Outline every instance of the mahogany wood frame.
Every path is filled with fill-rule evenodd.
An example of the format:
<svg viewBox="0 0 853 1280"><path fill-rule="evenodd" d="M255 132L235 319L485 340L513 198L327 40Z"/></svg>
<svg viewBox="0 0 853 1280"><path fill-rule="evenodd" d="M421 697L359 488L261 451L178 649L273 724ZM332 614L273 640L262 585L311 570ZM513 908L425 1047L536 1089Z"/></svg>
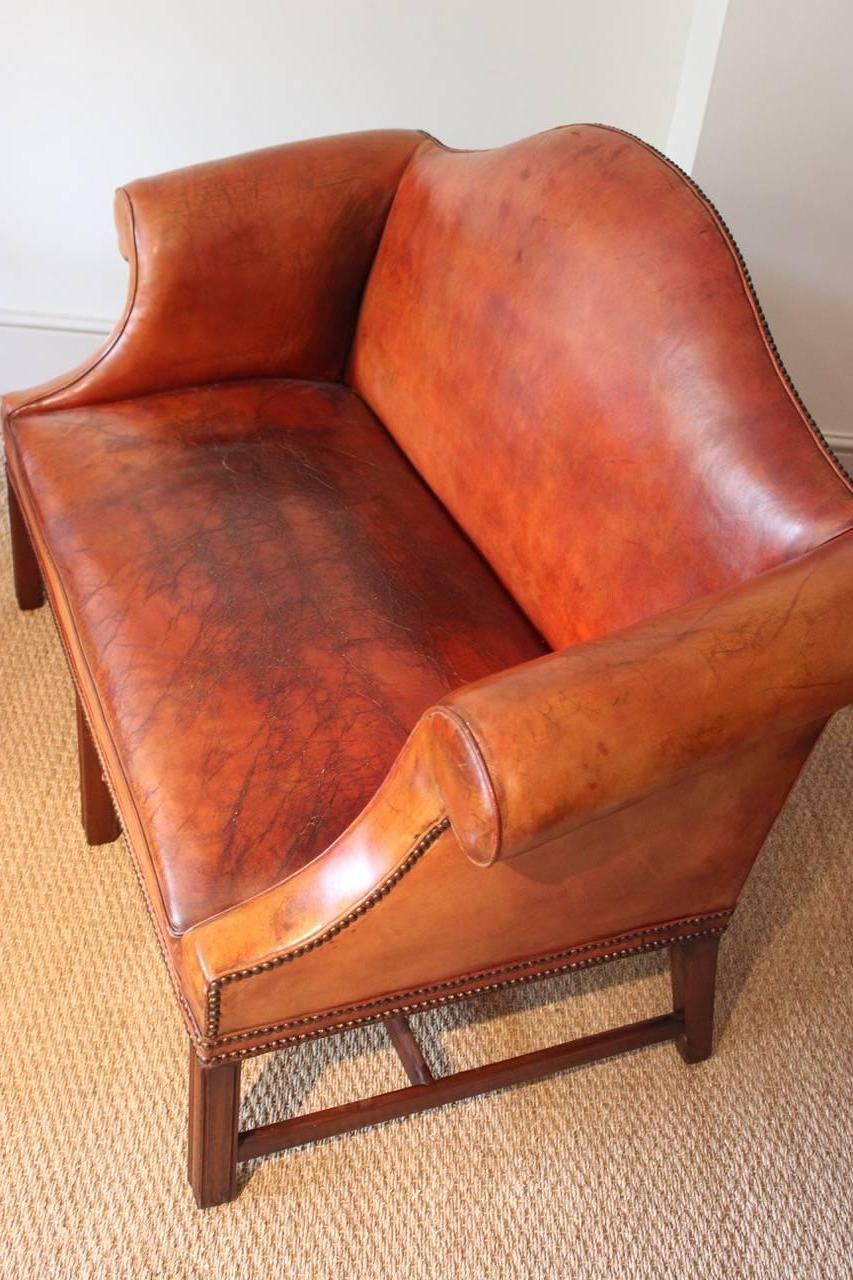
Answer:
<svg viewBox="0 0 853 1280"><path fill-rule="evenodd" d="M204 1209L227 1202L237 1195L237 1163L420 1112L446 1103L546 1077L565 1070L647 1046L674 1040L685 1062L696 1063L708 1058L712 1052L715 979L719 935L675 941L670 948L674 1009L670 1013L464 1071L435 1078L405 1017L397 1012L384 1021L389 1037L411 1082L407 1087L252 1129L239 1132L240 1060L203 1064L190 1045L189 1134L189 1178L198 1206Z"/></svg>

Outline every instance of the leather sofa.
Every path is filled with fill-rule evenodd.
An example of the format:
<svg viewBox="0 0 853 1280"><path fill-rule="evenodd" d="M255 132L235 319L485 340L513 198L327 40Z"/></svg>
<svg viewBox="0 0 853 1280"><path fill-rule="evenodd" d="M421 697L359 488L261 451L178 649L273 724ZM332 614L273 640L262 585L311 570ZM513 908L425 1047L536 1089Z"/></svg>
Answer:
<svg viewBox="0 0 853 1280"><path fill-rule="evenodd" d="M569 126L494 151L459 153L418 132L375 132L292 144L132 183L116 194L119 246L131 269L127 307L114 333L85 367L3 402L17 600L33 609L47 592L77 689L83 823L92 844L126 834L190 1040L189 1176L202 1207L233 1197L237 1161L646 1044L673 1039L688 1062L711 1053L716 950L764 838L830 713L853 698L853 490L783 369L739 252L715 208L675 165L636 138L603 126ZM436 1080L406 1021L411 1011L662 946L671 950L674 1007L655 1019ZM381 1019L412 1083L387 1095L239 1133L240 1063L247 1057Z"/></svg>

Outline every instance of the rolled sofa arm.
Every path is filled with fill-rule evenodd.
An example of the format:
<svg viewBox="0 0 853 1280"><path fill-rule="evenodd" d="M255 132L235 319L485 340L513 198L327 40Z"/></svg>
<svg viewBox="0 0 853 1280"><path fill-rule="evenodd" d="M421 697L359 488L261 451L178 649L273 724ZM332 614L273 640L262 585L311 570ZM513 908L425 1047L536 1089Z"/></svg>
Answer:
<svg viewBox="0 0 853 1280"><path fill-rule="evenodd" d="M289 144L136 181L116 192L115 212L120 250L131 266L128 299L123 316L103 346L83 366L43 386L4 397L5 412L63 408L130 398L150 393L226 379L273 376L332 381L341 377L350 347L361 296L399 178L425 135L412 131L376 131Z"/></svg>
<svg viewBox="0 0 853 1280"><path fill-rule="evenodd" d="M828 543L733 590L699 601L609 637L544 657L465 687L430 712L432 766L455 836L471 860L484 866L522 853L626 805L756 740L819 721L853 699L853 529Z"/></svg>

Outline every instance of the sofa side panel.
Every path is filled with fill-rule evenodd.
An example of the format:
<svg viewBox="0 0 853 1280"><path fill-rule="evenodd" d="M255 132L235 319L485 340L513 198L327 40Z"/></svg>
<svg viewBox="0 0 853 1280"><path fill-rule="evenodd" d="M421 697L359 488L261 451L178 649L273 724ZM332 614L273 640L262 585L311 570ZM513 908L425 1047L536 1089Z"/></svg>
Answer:
<svg viewBox="0 0 853 1280"><path fill-rule="evenodd" d="M479 869L464 856L450 831L443 835L377 903L323 945L220 986L216 1041L208 1049L215 1054L259 1040L252 1028L265 1028L261 1042L370 1016L385 1007L436 1003L450 989L466 990L513 980L513 967L603 939L638 938L666 922L729 916L767 833L819 733L819 725L750 748L709 769L517 859Z"/></svg>

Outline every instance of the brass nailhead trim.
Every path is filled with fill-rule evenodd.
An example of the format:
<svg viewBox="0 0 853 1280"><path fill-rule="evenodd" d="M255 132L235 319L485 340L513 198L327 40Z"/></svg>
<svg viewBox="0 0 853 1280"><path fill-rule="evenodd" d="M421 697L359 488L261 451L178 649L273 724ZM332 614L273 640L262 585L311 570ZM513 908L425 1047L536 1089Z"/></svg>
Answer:
<svg viewBox="0 0 853 1280"><path fill-rule="evenodd" d="M212 982L207 992L207 1037L216 1039L218 1032L222 986L232 982L268 971L294 960L328 942L361 917L390 891L429 849L450 827L449 819L445 817L433 824L416 843L403 861L390 876L356 907L322 933L288 952L258 964L223 975Z"/></svg>
<svg viewBox="0 0 853 1280"><path fill-rule="evenodd" d="M769 349L781 376L801 412L827 455L842 475L853 485L853 478L832 449L803 400L784 363L768 323L743 254L730 228L715 204L685 170L658 148L626 130L598 123L594 126L631 138L672 168L713 214L724 233L742 274ZM218 1035L221 987L227 983L272 969L297 958L330 940L381 900L450 825L446 817L427 831L397 870L377 891L323 934L290 952L258 965L225 975L212 983L207 992L207 1036L215 1040ZM666 942L655 942L641 947L624 949L595 959L566 965L535 975L541 977L571 969L584 967L621 956L656 949ZM416 1007L425 1008L486 990L513 985L532 979L519 977L503 983L468 990L458 995L446 996ZM161 951L184 1013L190 1012L177 983L155 927ZM72 678L74 667L61 628L56 625ZM143 898L151 915L147 892L138 867L132 857L133 870L143 890ZM369 1017L349 1021L324 1030L325 1033L370 1021ZM688 938L723 932L724 927L682 936ZM262 1047L221 1056L236 1057L262 1052ZM285 1037L291 1043L320 1033L308 1032L296 1037ZM46 574L42 573L45 592L50 597ZM112 796L112 788L107 771L102 771ZM92 734L98 756L101 752ZM244 1033L247 1038L259 1032Z"/></svg>
<svg viewBox="0 0 853 1280"><path fill-rule="evenodd" d="M505 974L518 974L547 962L550 967L548 972L560 972L566 967L561 964L554 968L555 963L572 958L579 957L602 946L609 948L606 959L633 953L637 948L631 947L614 949L616 944L631 943L638 939L647 939L654 934L666 935L658 942L654 939L649 945L665 945L678 938L700 936L694 932L689 934L678 934L678 930L693 925L719 921L723 922L705 932L710 932L725 929L733 913L733 908L700 916L687 917L574 947L529 960L480 971L470 975L466 980L452 979L409 990L401 994L399 998L408 1001L415 997L427 996L459 986L461 981L482 983L484 979L498 978ZM197 1041L205 1047L212 1047L322 1021L326 1018L382 1007L388 1004L388 999L376 999L317 1014L309 1015L217 1038ZM504 984L488 983L474 990L488 990ZM462 995L471 994L472 989L466 985ZM419 1000L416 1007L432 1007ZM371 1020L369 1015L355 1022ZM597 958L593 958L589 963L597 963Z"/></svg>
<svg viewBox="0 0 853 1280"><path fill-rule="evenodd" d="M639 939L646 939L655 934L667 934L667 942L678 929L719 919L728 923L734 908L698 916L686 917L573 947L528 960L479 971L468 976L467 982L477 982L534 968L543 963L554 964L570 957L582 956L601 947L610 948L609 955L629 954L631 949L619 952L612 950L618 944L630 943ZM218 1037L207 1043L208 1048L321 1021L325 1018L338 1016L387 1005L388 998L366 1001L318 1014L308 1015L238 1033ZM399 997L406 1000L459 986L461 979L451 979L408 990ZM480 989L492 989L491 985Z"/></svg>
<svg viewBox="0 0 853 1280"><path fill-rule="evenodd" d="M214 1055L203 1060L211 1065L232 1060L240 1060L256 1056L278 1047L295 1045L308 1040L339 1033L360 1026L383 1021L393 1013L411 1014L458 1002L477 995L531 983L568 972L591 968L615 959L657 951L673 942L694 940L702 937L723 935L727 926L728 920L723 924L710 928L687 933L673 933L669 936L633 946L618 949L599 956L570 961L530 974L522 974L497 983L491 983L408 1004L395 1004L381 1012L345 1020L316 1030L310 1030L296 1035L280 1037L249 1048ZM714 914L730 916L731 912Z"/></svg>
<svg viewBox="0 0 853 1280"><path fill-rule="evenodd" d="M676 171L692 191L713 214L723 231L743 276L752 303L760 323L763 335L780 374L795 402L826 454L844 478L853 486L853 477L834 452L802 399L798 390L782 359L756 291L752 277L743 255L726 221L715 204L692 177L667 155L656 147L628 131L604 124L597 123L592 127L601 128L625 136L640 144Z"/></svg>
<svg viewBox="0 0 853 1280"><path fill-rule="evenodd" d="M711 212L722 230L739 268L769 350L779 373L793 399L826 455L845 479L853 485L853 476L842 463L829 443L802 398L783 360L769 325L744 256L728 224L715 204L692 177L679 165L658 148L626 130L603 124L594 125L630 138L644 147L679 174L683 181ZM219 999L217 990L215 1002L215 1025L218 1029ZM258 970L251 970L235 975L227 975L223 982ZM217 1031L211 1032L209 1023L208 1034L215 1035ZM295 958L296 953L283 959ZM317 941L317 945L326 938ZM211 1007L209 995L209 1012Z"/></svg>

